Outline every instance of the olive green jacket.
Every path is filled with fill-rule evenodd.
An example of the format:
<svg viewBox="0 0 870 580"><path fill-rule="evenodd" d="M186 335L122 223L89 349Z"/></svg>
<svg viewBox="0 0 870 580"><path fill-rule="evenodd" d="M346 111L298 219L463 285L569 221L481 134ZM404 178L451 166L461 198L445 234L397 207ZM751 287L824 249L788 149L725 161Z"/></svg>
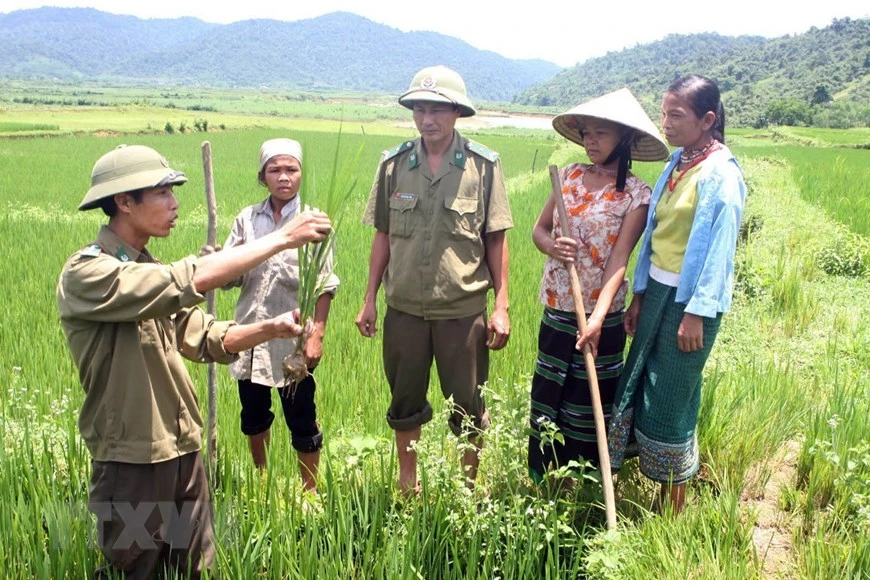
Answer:
<svg viewBox="0 0 870 580"><path fill-rule="evenodd" d="M431 171L420 137L384 152L372 188L363 221L389 236L390 255L383 281L386 301L389 306L406 313L428 319L454 319L473 315L485 311L487 291L493 282L486 260L485 234L507 230L513 226L500 160L497 153L465 138L455 131L450 148L435 172Z"/></svg>
<svg viewBox="0 0 870 580"><path fill-rule="evenodd" d="M222 344L227 330L235 322L218 322L195 306L206 298L192 286L197 259L192 256L168 265L160 264L145 249L140 253L120 239L107 227L102 227L96 241L72 255L64 265L57 288L57 300L61 321L85 394L79 418L79 429L94 460L136 463L156 463L201 450L203 424L194 387L181 356L199 362L232 362L234 355L227 353Z"/></svg>

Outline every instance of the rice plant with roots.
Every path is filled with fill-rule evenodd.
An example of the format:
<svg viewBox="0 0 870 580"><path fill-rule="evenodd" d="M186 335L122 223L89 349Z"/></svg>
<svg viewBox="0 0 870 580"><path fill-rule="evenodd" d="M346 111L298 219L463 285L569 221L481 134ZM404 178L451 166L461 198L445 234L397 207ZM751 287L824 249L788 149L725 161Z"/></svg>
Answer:
<svg viewBox="0 0 870 580"><path fill-rule="evenodd" d="M301 320L305 327L305 332L295 339L295 347L283 361L284 385L293 388L310 374L304 357L305 345L312 331L316 304L322 294L335 267L334 250L336 235L340 228L347 204L357 185L356 171L362 151L362 147L348 159L342 160L341 149L341 129L339 129L330 177L324 193L318 191L315 168L307 176L303 173L302 186L303 198L309 208L316 208L326 213L332 221L332 230L322 242L308 244L298 249L299 276L298 300Z"/></svg>

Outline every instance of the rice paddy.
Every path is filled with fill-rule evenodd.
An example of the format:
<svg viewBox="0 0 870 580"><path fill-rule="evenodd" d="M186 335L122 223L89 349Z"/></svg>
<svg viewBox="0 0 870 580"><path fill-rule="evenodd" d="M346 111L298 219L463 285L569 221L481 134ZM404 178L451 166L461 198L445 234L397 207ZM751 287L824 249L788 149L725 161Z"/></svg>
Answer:
<svg viewBox="0 0 870 580"><path fill-rule="evenodd" d="M220 574L231 577L300 578L861 578L870 575L870 402L870 277L828 273L817 261L841 227L866 244L868 150L743 145L749 138L742 134L734 146L751 186L738 256L737 291L706 372L700 427L702 473L689 487L689 508L676 520L648 512L652 489L629 461L617 485L619 530L605 532L601 488L593 479L570 493L552 494L530 482L525 466L529 389L541 309L536 300L544 258L532 245L531 228L550 190L546 165L581 158L580 149L543 132L486 131L475 138L501 153L516 227L509 233L512 338L506 350L493 354L487 397L493 424L487 435L477 490L469 492L459 478L460 447L448 428L435 374L429 397L437 411L418 446L423 487L420 498L401 502L395 491L396 465L391 434L384 419L389 396L380 361L380 339L363 340L353 324L364 294L372 231L359 222L380 152L413 134L411 128L344 121L341 147L351 155L361 148L358 181L335 247L341 285L331 311L318 379L317 406L326 444L318 509L305 509L289 434L277 420L265 476L254 470L240 426L237 387L223 367L218 371L219 458L213 493ZM212 144L220 242L225 238L238 210L267 196L256 180L257 150L264 139L289 135L304 144L306 173L327 179L335 153L337 121L246 117L221 132L167 134L160 129L174 110L163 108L130 131L140 131L148 121L159 128L143 134L93 135L93 130L125 131L87 119L88 133L0 140L0 198L3 244L0 333L0 566L8 578L88 577L103 559L95 544L93 517L86 508L91 461L75 425L83 395L58 322L54 291L65 257L94 238L104 216L76 211L95 159L121 142L154 146L191 180L176 190L181 203L179 224L168 239L153 240L148 248L165 263L196 252L205 240L206 212L199 143L206 137ZM231 318L236 292L218 293L218 316ZM652 184L661 168L657 164L635 163L634 170ZM206 367L189 365L205 406ZM77 111L61 111L49 123L64 128ZM850 201L836 210L825 201L836 195ZM115 108L105 118L125 116ZM772 524L762 516L773 509Z"/></svg>

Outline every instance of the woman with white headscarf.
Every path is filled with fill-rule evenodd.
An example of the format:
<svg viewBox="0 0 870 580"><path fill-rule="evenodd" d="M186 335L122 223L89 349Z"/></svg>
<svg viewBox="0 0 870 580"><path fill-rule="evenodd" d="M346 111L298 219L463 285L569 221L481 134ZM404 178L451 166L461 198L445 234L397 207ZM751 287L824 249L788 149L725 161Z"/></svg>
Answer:
<svg viewBox="0 0 870 580"><path fill-rule="evenodd" d="M241 404L241 430L248 437L250 449L255 466L265 468L271 425L275 417L271 410L273 387L277 387L286 423L292 435L292 444L297 453L304 489L316 492L316 480L323 437L316 419L315 380L312 374L294 385L284 386L283 361L295 347L293 340L273 340L241 353L230 367L231 376L238 381ZM224 248L237 246L269 234L304 211L298 194L302 178L302 147L297 141L283 138L265 141L260 149L258 181L268 189L269 195L265 200L245 208L238 214ZM234 319L242 324L273 316L273 312L285 312L298 308L299 266L297 249L279 253L231 284L241 288ZM322 357L322 343L332 298L340 282L332 272L332 259L324 266L324 275L329 276L323 292L317 299L312 327L304 344L304 359L309 370L313 371Z"/></svg>

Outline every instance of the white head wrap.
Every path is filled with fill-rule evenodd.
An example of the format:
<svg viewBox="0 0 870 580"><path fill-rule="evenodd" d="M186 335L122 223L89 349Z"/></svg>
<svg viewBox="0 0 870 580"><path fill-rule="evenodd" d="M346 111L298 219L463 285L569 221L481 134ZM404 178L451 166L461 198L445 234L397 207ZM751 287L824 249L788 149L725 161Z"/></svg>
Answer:
<svg viewBox="0 0 870 580"><path fill-rule="evenodd" d="M266 141L261 146L259 157L259 171L262 171L265 166L270 159L276 156L283 155L288 155L293 157L299 161L300 165L302 164L302 147L300 143L294 140L286 138L279 138Z"/></svg>

